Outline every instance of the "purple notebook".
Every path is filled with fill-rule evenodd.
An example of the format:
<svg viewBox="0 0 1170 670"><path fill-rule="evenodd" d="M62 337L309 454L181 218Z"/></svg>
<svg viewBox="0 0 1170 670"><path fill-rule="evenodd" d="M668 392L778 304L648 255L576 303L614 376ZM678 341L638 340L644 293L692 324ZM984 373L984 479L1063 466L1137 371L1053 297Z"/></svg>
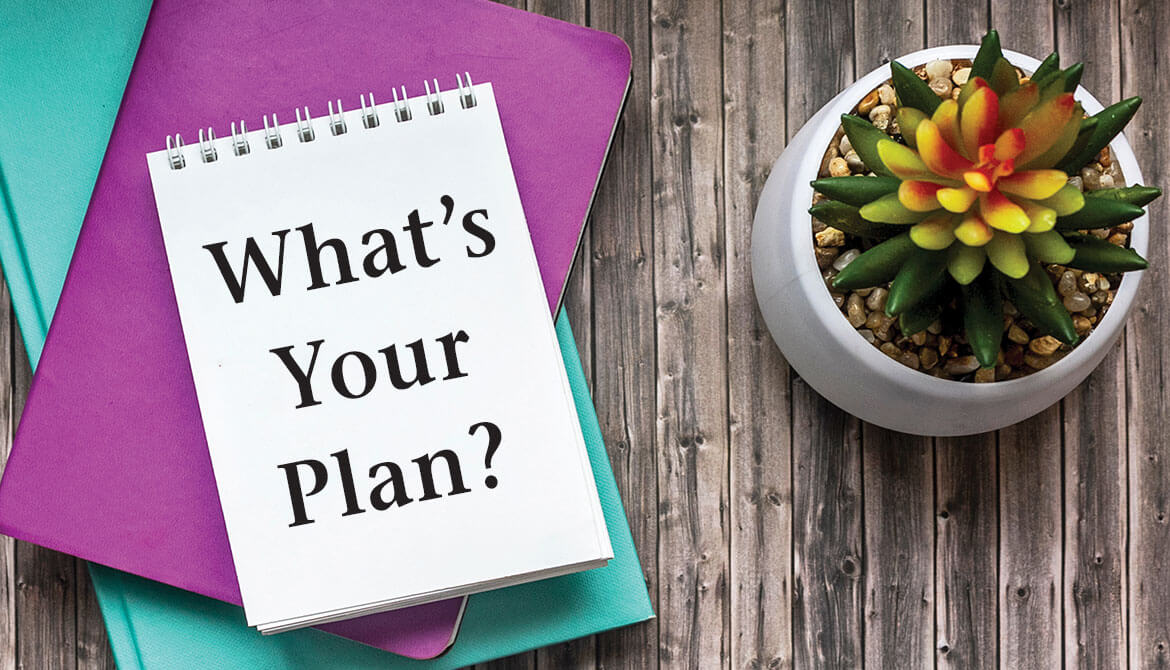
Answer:
<svg viewBox="0 0 1170 670"><path fill-rule="evenodd" d="M530 226L550 309L558 305L630 77L629 49L614 36L477 0L437 0L247 7L224 1L195 3L161 0L154 5L0 488L0 532L230 603L241 603L188 364L144 155L161 147L168 133L196 137L198 127L212 126L224 136L229 121L243 119L256 129L263 114L289 115L299 105L320 116L330 99L356 100L359 93L372 92L379 101L389 100L392 88L405 84L409 95L420 91L424 80L452 81L456 71L493 84L523 206ZM413 658L432 657L447 648L457 627L463 601L456 599L329 625L328 631Z"/></svg>

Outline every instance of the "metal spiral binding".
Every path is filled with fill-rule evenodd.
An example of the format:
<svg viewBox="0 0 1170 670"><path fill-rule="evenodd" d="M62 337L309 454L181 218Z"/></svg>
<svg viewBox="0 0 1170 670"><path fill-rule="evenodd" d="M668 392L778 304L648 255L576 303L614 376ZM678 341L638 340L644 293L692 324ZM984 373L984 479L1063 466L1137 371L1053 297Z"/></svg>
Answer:
<svg viewBox="0 0 1170 670"><path fill-rule="evenodd" d="M424 105L429 116L438 116L446 112L437 78L424 82ZM413 111L404 85L392 90L392 105L395 123L405 123L413 120ZM284 143L277 114L263 115L263 144L268 150L281 148ZM187 167L182 135L176 134L166 138L166 158L171 169L178 170ZM213 128L199 129L198 138L199 157L203 163L213 163L220 159L215 145L216 137ZM307 105L296 109L295 129L298 141L302 143L313 142L317 137ZM368 130L380 127L381 123L373 93L369 92L360 96L361 119L363 128ZM231 152L238 157L252 154L245 121L240 120L238 129L235 121L231 122ZM462 109L474 108L478 103L469 73L456 74L457 98ZM328 125L331 135L336 136L348 133L341 100L328 101Z"/></svg>

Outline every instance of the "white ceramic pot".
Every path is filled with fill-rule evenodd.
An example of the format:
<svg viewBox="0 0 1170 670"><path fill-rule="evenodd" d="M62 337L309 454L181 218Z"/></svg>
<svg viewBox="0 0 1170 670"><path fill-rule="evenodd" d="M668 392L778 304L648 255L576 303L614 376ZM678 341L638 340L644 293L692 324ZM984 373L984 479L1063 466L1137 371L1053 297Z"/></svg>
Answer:
<svg viewBox="0 0 1170 670"><path fill-rule="evenodd" d="M808 120L776 161L761 196L755 215L752 242L752 269L756 295L767 326L789 363L809 385L837 406L865 420L887 428L920 435L964 435L998 429L1031 417L1063 398L1093 370L1119 338L1138 289L1143 272L1127 272L1107 313L1092 333L1067 356L1045 369L1019 379L979 384L940 379L906 367L883 354L857 333L833 302L815 261L809 213L813 192L809 182L815 179L824 153L840 124L840 114L849 113L863 96L889 78L889 67L884 64L846 88ZM897 59L911 68L938 59L973 59L978 47L965 45L925 49ZM1143 180L1129 143L1119 134L1110 147L1129 185ZM1147 255L1148 215L1135 221L1130 244L1139 254ZM1040 65L1036 59L1005 50L1005 58L1028 73ZM1102 105L1081 86L1075 93L1089 115L1099 112Z"/></svg>

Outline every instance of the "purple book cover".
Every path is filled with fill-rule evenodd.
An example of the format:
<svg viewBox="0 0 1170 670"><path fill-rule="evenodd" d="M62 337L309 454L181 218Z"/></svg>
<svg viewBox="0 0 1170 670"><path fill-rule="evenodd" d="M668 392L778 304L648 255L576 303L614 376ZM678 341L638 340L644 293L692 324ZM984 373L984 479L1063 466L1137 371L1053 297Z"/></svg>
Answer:
<svg viewBox="0 0 1170 670"><path fill-rule="evenodd" d="M192 138L209 125L225 136L229 122L242 119L255 129L265 114L291 115L294 107L307 105L318 117L332 98L354 106L361 92L386 102L397 85L414 95L433 77L448 87L458 71L492 83L498 97L502 124L551 309L557 307L629 81L630 54L618 37L477 0L426 0L274 6L159 0L152 11L0 488L0 532L223 601L241 603L179 321L145 160L173 132ZM423 658L442 653L452 638L461 608L460 598L325 626L327 631L407 656Z"/></svg>

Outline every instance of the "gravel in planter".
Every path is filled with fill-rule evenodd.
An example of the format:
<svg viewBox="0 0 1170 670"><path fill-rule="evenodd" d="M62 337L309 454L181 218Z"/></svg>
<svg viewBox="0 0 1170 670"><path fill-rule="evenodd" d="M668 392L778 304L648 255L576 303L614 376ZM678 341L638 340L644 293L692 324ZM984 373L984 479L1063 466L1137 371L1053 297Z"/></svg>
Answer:
<svg viewBox="0 0 1170 670"><path fill-rule="evenodd" d="M833 299L847 320L867 342L903 365L942 378L960 381L989 382L1017 378L1048 367L1068 354L1072 348L1045 334L1005 301L1004 336L1000 358L995 368L981 369L963 335L961 316L954 304L925 331L907 337L899 330L898 320L883 313L889 285L841 293L830 286L837 273L872 244L813 219L814 254ZM1049 264L1048 275L1070 314L1082 342L1109 309L1122 278L1121 274L1099 274ZM970 73L970 60L933 61L914 70L942 98L957 98ZM869 119L875 127L900 140L896 117L896 95L889 80L865 96L852 112ZM818 177L872 174L852 148L843 130L839 128L823 157ZM1094 190L1126 185L1107 147L1070 182L1082 190ZM1132 222L1087 232L1120 246L1128 246ZM824 198L816 193L813 204Z"/></svg>

